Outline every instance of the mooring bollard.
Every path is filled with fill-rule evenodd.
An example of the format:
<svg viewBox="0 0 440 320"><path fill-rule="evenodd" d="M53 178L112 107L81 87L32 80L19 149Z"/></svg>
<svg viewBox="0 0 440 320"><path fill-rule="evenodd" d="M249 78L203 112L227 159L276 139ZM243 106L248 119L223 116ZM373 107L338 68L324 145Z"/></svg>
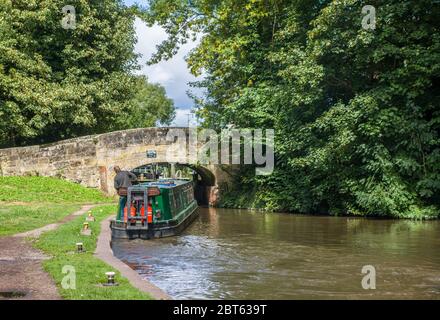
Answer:
<svg viewBox="0 0 440 320"><path fill-rule="evenodd" d="M85 251L83 245L83 243L81 242L77 243L76 242L77 252L78 253L83 253Z"/></svg>
<svg viewBox="0 0 440 320"><path fill-rule="evenodd" d="M81 234L84 235L89 236L91 235L91 231L93 230L89 229L89 224L88 222L84 222L83 225L83 229L81 230Z"/></svg>
<svg viewBox="0 0 440 320"><path fill-rule="evenodd" d="M87 218L86 216L86 221L95 221L95 217L93 216L92 212L89 212Z"/></svg>
<svg viewBox="0 0 440 320"><path fill-rule="evenodd" d="M103 285L105 286L115 286L119 285L119 284L115 282L115 272L107 272L105 273L107 277L107 283Z"/></svg>

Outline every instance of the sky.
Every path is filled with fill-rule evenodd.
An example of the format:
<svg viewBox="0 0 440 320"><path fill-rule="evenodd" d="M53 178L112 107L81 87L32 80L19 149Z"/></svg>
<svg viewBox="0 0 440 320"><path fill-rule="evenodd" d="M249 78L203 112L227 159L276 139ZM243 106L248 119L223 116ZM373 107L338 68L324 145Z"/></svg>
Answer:
<svg viewBox="0 0 440 320"><path fill-rule="evenodd" d="M200 96L200 91L189 87L188 83L196 80L200 80L191 75L188 69L185 57L198 43L189 41L179 50L178 54L168 61L163 61L151 66L146 65L146 62L156 50L156 46L168 37L166 33L160 26L149 27L141 20L136 18L135 26L138 42L135 48L135 52L143 55L139 60L141 69L138 73L148 76L149 82L158 83L165 87L168 97L172 99L176 107L176 117L173 126L188 126L188 115L194 102L187 96L187 91L190 90ZM141 4L146 4L146 1L138 0L124 0L125 5L130 5L136 3ZM194 119L189 122L192 125L196 124Z"/></svg>
<svg viewBox="0 0 440 320"><path fill-rule="evenodd" d="M127 5L139 4L144 5L142 4L147 4L147 1L145 0L124 0L123 2Z"/></svg>

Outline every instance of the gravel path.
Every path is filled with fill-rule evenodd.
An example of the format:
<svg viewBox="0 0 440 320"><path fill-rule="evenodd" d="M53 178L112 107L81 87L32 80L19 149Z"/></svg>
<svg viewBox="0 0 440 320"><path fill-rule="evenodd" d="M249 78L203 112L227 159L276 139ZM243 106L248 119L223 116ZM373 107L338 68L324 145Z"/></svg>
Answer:
<svg viewBox="0 0 440 320"><path fill-rule="evenodd" d="M60 225L76 218L76 217L85 213L95 206L92 205L85 205L78 211L66 217L60 222L48 225L41 228L7 237L0 238L0 299L50 300L55 300L62 299L53 280L42 268L42 261L49 258L40 251L32 247L30 238L37 238L44 232L56 229Z"/></svg>

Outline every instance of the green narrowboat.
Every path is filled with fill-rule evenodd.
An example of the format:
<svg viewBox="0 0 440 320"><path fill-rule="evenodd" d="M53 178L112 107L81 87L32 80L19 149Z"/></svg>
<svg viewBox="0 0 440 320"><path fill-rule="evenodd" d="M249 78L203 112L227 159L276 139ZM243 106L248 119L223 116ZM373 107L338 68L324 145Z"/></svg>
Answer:
<svg viewBox="0 0 440 320"><path fill-rule="evenodd" d="M147 239L167 237L180 234L194 219L197 215L198 204L194 197L194 193L193 182L185 179L165 179L156 181L140 183L137 185L128 188L126 205L119 209L116 219L111 221L110 227L112 232L112 239Z"/></svg>

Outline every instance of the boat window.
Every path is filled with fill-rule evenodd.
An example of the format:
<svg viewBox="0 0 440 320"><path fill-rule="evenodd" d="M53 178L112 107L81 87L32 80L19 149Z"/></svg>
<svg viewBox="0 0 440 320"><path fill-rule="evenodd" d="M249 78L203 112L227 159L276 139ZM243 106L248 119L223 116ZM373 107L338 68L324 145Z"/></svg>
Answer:
<svg viewBox="0 0 440 320"><path fill-rule="evenodd" d="M170 204L173 210L177 208L175 195L174 194L173 192L170 192Z"/></svg>
<svg viewBox="0 0 440 320"><path fill-rule="evenodd" d="M176 205L178 209L180 209L182 205L181 196L181 192L178 192L176 196Z"/></svg>

